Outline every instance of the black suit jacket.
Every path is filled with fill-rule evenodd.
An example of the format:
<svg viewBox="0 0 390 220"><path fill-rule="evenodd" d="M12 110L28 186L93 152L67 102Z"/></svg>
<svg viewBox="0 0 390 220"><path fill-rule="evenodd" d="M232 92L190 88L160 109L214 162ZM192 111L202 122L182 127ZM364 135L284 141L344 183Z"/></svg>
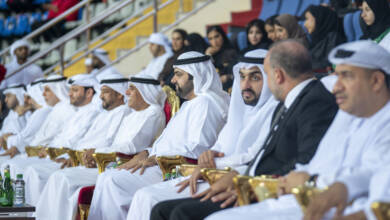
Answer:
<svg viewBox="0 0 390 220"><path fill-rule="evenodd" d="M309 162L314 155L320 141L330 125L338 109L334 96L325 88L321 82L317 80L313 80L304 88L296 98L293 103L288 109L284 118L280 123L279 127L267 146L257 167L256 168L255 175L266 174L286 175L291 170L295 168L295 163L305 164ZM281 102L275 111L276 113L282 105Z"/></svg>

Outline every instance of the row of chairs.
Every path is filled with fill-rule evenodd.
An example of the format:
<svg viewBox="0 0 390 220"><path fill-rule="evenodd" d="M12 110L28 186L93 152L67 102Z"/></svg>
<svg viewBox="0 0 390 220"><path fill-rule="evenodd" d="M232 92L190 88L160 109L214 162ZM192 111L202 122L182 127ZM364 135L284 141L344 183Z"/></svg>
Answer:
<svg viewBox="0 0 390 220"><path fill-rule="evenodd" d="M301 16L306 8L310 5L313 4L313 5L317 5L325 3L329 3L329 0L263 0L263 7L259 15L259 19L265 20L271 16L277 14L281 14L285 13L298 16Z"/></svg>
<svg viewBox="0 0 390 220"><path fill-rule="evenodd" d="M265 20L263 19L276 14L281 14L286 13L299 16L302 14L309 5L313 4L317 5L323 3L327 3L326 0L301 0L302 2L298 1L278 0L263 0L263 8L260 14L259 18ZM361 26L361 21L360 16L361 12L359 9L358 11L352 12L345 15L343 19L344 32L345 32L348 42L359 40L363 33ZM237 43L238 49L242 50L247 47L247 36L245 31L240 31L237 35ZM301 26L306 30L303 26L303 22L300 22ZM292 7L286 7L290 5ZM278 9L280 6L280 10Z"/></svg>
<svg viewBox="0 0 390 220"><path fill-rule="evenodd" d="M4 19L5 18L0 18L0 36L3 37L11 37L15 36L17 37L25 35L31 32L31 26L36 22L38 22L43 21L47 19L48 13L42 13L38 12L36 13L26 14L22 14L14 16L10 16Z"/></svg>
<svg viewBox="0 0 390 220"><path fill-rule="evenodd" d="M9 10L9 7L7 3L8 0L0 0L0 10L6 11ZM33 2L31 2L35 5L40 5L42 4L49 3L52 1L50 0L33 0Z"/></svg>

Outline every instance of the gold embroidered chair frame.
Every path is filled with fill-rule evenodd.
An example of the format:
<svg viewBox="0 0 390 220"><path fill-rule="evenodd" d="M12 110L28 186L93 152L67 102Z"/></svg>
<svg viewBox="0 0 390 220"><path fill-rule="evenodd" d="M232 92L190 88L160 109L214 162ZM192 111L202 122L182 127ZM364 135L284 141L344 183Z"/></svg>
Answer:
<svg viewBox="0 0 390 220"><path fill-rule="evenodd" d="M378 220L390 220L390 203L388 202L382 202L376 201L371 204L371 208L373 212L377 219Z"/></svg>

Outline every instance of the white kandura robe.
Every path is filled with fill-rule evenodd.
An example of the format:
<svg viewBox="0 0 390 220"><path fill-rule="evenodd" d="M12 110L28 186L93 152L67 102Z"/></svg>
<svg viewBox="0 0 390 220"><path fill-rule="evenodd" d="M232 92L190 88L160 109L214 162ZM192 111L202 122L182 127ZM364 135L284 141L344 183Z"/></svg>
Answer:
<svg viewBox="0 0 390 220"><path fill-rule="evenodd" d="M16 146L19 151L19 152L24 153L25 151L25 146L29 145L32 140L33 139L35 134L39 129L44 122L48 114L51 112L52 108L50 107L43 107L38 109L33 112L28 120L26 125L22 131L14 135L9 137L7 141L7 146L12 147Z"/></svg>
<svg viewBox="0 0 390 220"><path fill-rule="evenodd" d="M369 187L369 182L372 176L376 171L390 162L390 137L388 134L390 130L390 101L379 111L369 118L357 118L347 114L339 110L332 124L323 138L315 155L309 164L297 167L297 171L305 171L311 174L315 173L319 174L317 181L318 188L322 188L336 181L343 182L347 186L349 193L349 201L357 199L354 204L346 209L344 214L348 214L355 211L357 206L361 202L359 198L368 193ZM285 195L276 200L274 199L269 199L260 203L242 207L228 209L214 213L207 218L208 220L245 218L246 219L258 219L258 215L268 219L302 219L303 215L301 210L293 195ZM323 219L332 219L335 210L331 209Z"/></svg>
<svg viewBox="0 0 390 220"><path fill-rule="evenodd" d="M77 213L77 201L80 189L86 186L94 185L98 176L98 172L97 168L74 167L56 171L50 177L42 192L41 197L37 205L36 214L39 219L74 219ZM161 108L152 106L142 111L134 111L125 117L122 122L112 145L98 148L95 152L119 152L129 154L133 154L150 146L155 136L159 134L165 125L165 118ZM133 148L134 144L138 144L138 148Z"/></svg>
<svg viewBox="0 0 390 220"><path fill-rule="evenodd" d="M49 146L54 147L67 147L71 148L80 138L84 136L87 131L91 126L93 120L99 112L98 108L97 108L92 104L90 103L82 107L78 107L76 113L71 116L63 127L63 128L53 141L52 140L53 145L50 144ZM24 178L26 183L25 188L26 194L30 194L32 196L38 196L30 199L35 203L38 201L44 186L51 174L60 168L61 164L51 161L50 162L41 164L34 164L33 166L29 166L28 169L24 170ZM66 154L59 157L67 158L68 154Z"/></svg>
<svg viewBox="0 0 390 220"><path fill-rule="evenodd" d="M23 130L23 129L26 125L27 121L27 119L30 115L30 113L27 113L21 116L18 115L18 113L12 110L10 110L7 116L4 120L2 128L0 132L0 136L7 134L7 133L16 134Z"/></svg>
<svg viewBox="0 0 390 220"><path fill-rule="evenodd" d="M158 57L152 59L145 68L146 69L141 70L137 75L147 75L151 76L155 79L158 79L159 74L160 74L163 69L166 62L173 54L171 53L164 53L164 54Z"/></svg>
<svg viewBox="0 0 390 220"><path fill-rule="evenodd" d="M33 139L30 144L32 146L44 145L44 146L49 144L55 136L61 132L65 125L71 118L75 112L74 107L66 102L59 102L54 106L43 124L40 128L36 133Z"/></svg>
<svg viewBox="0 0 390 220"><path fill-rule="evenodd" d="M0 85L0 89L2 89L6 88L11 85L17 85L22 84L26 85L29 84L35 80L44 76L42 71L40 67L38 65L32 64L31 64L8 78L3 80ZM17 63L17 61L15 57L12 62L4 66L7 70L7 72L6 76L18 69L21 65Z"/></svg>
<svg viewBox="0 0 390 220"><path fill-rule="evenodd" d="M244 165L250 161L263 145L263 143L269 131L273 112L278 103L272 96L267 84L267 77L263 70L263 66L258 64L245 63L241 62L233 67L234 78L232 95L230 103L227 123L219 134L217 143L210 149L219 152L223 152L226 156L218 158L214 158L217 168L222 169L226 167L235 167ZM180 180L173 180L159 183L144 187L138 190L135 194L126 219L144 219L146 220L150 218L150 213L154 205L160 201L190 197L190 192L188 186L182 193L177 193L178 188L174 186L179 182L186 178L180 178ZM262 71L263 85L260 98L255 106L246 105L243 100L240 87L240 81L239 70L243 68L250 69L253 67L257 67ZM246 53L245 56L250 57L265 57L267 51L259 49ZM208 182L198 183L199 191L203 191L209 187ZM144 211L140 212L141 208Z"/></svg>
<svg viewBox="0 0 390 220"><path fill-rule="evenodd" d="M219 109L217 109L214 102L209 96L200 95L195 98L184 103L168 124L161 136L157 139L152 148L150 155L165 156L180 155L191 158L197 158L202 152L206 150L215 143L218 134L225 122L225 118ZM89 219L125 219L134 193L140 188L162 181L162 174L159 166L154 166L146 169L143 175L139 175L139 170L132 175L129 171L121 170L109 170L99 175L91 205Z"/></svg>
<svg viewBox="0 0 390 220"><path fill-rule="evenodd" d="M95 182L98 174L98 170L93 168L76 167L75 167L58 170L51 174L46 184L40 194L38 202L36 205L36 216L40 219L71 219L76 212L77 196L80 189L84 186L93 185ZM79 150L84 149L96 148L97 149L106 147L111 145L124 117L127 116L130 110L127 106L121 105L109 111L104 110L94 120L93 124L86 134L76 145L75 149ZM72 197L73 193L76 197Z"/></svg>

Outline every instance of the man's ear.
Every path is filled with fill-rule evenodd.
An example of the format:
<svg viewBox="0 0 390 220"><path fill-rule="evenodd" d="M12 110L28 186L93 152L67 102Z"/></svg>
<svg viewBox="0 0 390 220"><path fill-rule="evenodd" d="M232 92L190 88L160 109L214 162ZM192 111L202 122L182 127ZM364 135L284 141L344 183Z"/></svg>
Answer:
<svg viewBox="0 0 390 220"><path fill-rule="evenodd" d="M387 84L385 75L383 74L386 74L378 70L377 70L370 74L372 75L371 80L373 90L376 92L380 90L381 90L382 87L386 87L387 89Z"/></svg>
<svg viewBox="0 0 390 220"><path fill-rule="evenodd" d="M275 76L275 80L277 84L282 84L285 80L285 73L283 69L281 68L275 68L274 72Z"/></svg>

